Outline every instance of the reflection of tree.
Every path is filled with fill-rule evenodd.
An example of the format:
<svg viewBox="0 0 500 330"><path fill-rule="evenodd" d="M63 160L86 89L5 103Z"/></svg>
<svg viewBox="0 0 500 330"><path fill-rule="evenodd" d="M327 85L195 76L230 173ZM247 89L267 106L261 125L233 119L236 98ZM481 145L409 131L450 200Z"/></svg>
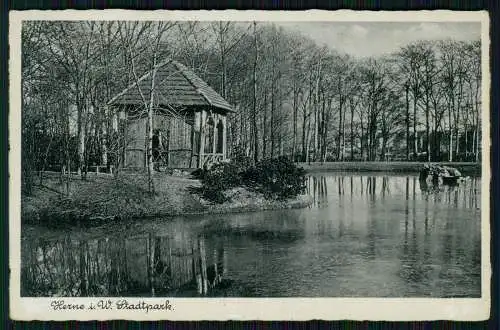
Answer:
<svg viewBox="0 0 500 330"><path fill-rule="evenodd" d="M370 198L371 203L376 201L376 177L374 176L370 176L368 177L367 178L367 185L366 190Z"/></svg>
<svg viewBox="0 0 500 330"><path fill-rule="evenodd" d="M364 186L363 181L363 176L360 176L360 183L361 191L360 189L361 195L362 196L364 192L363 189Z"/></svg>
<svg viewBox="0 0 500 330"><path fill-rule="evenodd" d="M478 208L478 191L477 187L479 183L479 181L477 178L473 178L472 181L473 189L470 189L471 195L472 193L471 199L473 199L473 206L474 208Z"/></svg>
<svg viewBox="0 0 500 330"><path fill-rule="evenodd" d="M390 187L388 182L389 178L387 176L383 176L382 181L382 197L385 201L386 193L390 195Z"/></svg>
<svg viewBox="0 0 500 330"><path fill-rule="evenodd" d="M337 177L338 181L338 189L339 199L340 197L340 196L344 195L344 176L339 176L341 177Z"/></svg>
<svg viewBox="0 0 500 330"><path fill-rule="evenodd" d="M409 213L409 177L406 177L405 194L405 235L407 234Z"/></svg>
<svg viewBox="0 0 500 330"><path fill-rule="evenodd" d="M140 295L144 296L215 295L224 282L224 275L228 270L224 239L220 236L219 225L211 233L204 230L202 236L184 231L174 230L174 237L154 232L129 236L112 235L108 237L84 238L68 235L56 240L22 240L21 292L23 296L111 296ZM327 204L329 187L331 198L341 198L343 210L339 210L335 201L333 217L320 217L314 235L329 235L333 239L341 238L347 233L350 239L359 239L366 243L363 256L376 261L387 244L379 241L388 232L388 224L398 226L401 219L401 239L397 252L401 267L398 273L401 280L408 288L408 294L415 294L415 287L428 283L431 275L439 276L439 281L460 280L453 273L457 268L466 273L466 280L475 279L480 273L481 247L477 232L468 232L473 224L455 216L460 215L451 204L459 208L472 208L477 202L480 179L469 179L453 190L423 194L417 193L419 183L416 177L396 178L378 178L380 189L376 190L376 178L369 176L349 177L342 180L338 177L310 176L308 184L310 191L314 193L318 205ZM258 220L242 216L237 226L224 227L224 238L229 235L244 236L254 244L267 244L271 241L288 246L300 246L297 242L305 237L303 210L282 213L279 218L270 219L266 213L256 214ZM387 201L396 202L403 197L399 204L401 217L394 222L380 216L380 202L371 202L373 195L384 196L384 190ZM366 235L359 235L352 216L345 218L349 212L356 216L359 203L368 206L366 221L362 226ZM272 247L265 247L263 253L270 253ZM400 195L395 198L387 198L391 193ZM454 195L457 188L459 196L454 202ZM446 203L448 197L450 205L433 206ZM463 270L462 264L469 268Z"/></svg>
<svg viewBox="0 0 500 330"><path fill-rule="evenodd" d="M428 263L431 258L431 254L430 250L431 244L430 239L431 233L430 235L429 220L429 195L426 195L424 201L424 235L423 250L422 263L424 263L422 271L423 277L425 279L427 279L429 274L430 268L428 265Z"/></svg>
<svg viewBox="0 0 500 330"><path fill-rule="evenodd" d="M377 220L376 216L373 216L373 212L375 207L376 207L375 203L376 199L376 177L370 175L367 179L367 191L369 196L370 202L368 216L368 238L367 236L369 250L369 254L370 258L375 259L376 255L375 256L376 248L375 244L377 236L376 233L376 229L377 225L376 224Z"/></svg>
<svg viewBox="0 0 500 330"><path fill-rule="evenodd" d="M350 181L350 200L352 206L353 196L353 177L352 175L349 177Z"/></svg>
<svg viewBox="0 0 500 330"><path fill-rule="evenodd" d="M401 250L399 259L401 260L401 267L399 271L399 275L406 284L409 292L413 293L413 286L422 282L425 274L423 267L423 263L425 259L420 253L420 240L418 235L416 223L417 219L416 208L416 179L414 178L406 177L405 184L404 215L405 228L403 241L401 245ZM411 229L409 227L410 220L412 224ZM411 209L411 221L410 218L410 207Z"/></svg>
<svg viewBox="0 0 500 330"><path fill-rule="evenodd" d="M147 244L147 259L146 257L147 263L147 264L148 285L150 289L151 296L155 297L155 284L153 280L153 278L155 271L155 253L152 234L151 233L148 235Z"/></svg>
<svg viewBox="0 0 500 330"><path fill-rule="evenodd" d="M405 221L405 231L403 249L403 254L405 257L408 253L408 231L409 211L409 177L406 177L406 188L405 192L406 192L404 217Z"/></svg>
<svg viewBox="0 0 500 330"><path fill-rule="evenodd" d="M308 182L308 192L313 198L313 205L322 208L328 206L328 194L327 181L325 176L310 176ZM311 187L311 181L312 183L312 190Z"/></svg>
<svg viewBox="0 0 500 330"><path fill-rule="evenodd" d="M208 252L203 238L199 238L195 245L188 237L179 242L164 236L156 236L152 233L143 236L127 238L113 237L94 239L72 239L68 236L60 240L23 241L21 283L23 296L118 296L139 294L152 296L169 295L179 291L192 290L196 293L197 279L201 277L201 294L205 294L221 281L225 268L223 259L225 253L222 243Z"/></svg>
<svg viewBox="0 0 500 330"><path fill-rule="evenodd" d="M79 256L79 263L80 285L80 292L79 292L81 296L88 296L88 277L87 279L88 273L86 256L86 249L87 245L82 241L80 241L79 244L78 248Z"/></svg>
<svg viewBox="0 0 500 330"><path fill-rule="evenodd" d="M198 276L199 279L198 284L198 293L202 294L206 294L208 289L207 269L206 256L204 237L198 237L199 260L200 273Z"/></svg>

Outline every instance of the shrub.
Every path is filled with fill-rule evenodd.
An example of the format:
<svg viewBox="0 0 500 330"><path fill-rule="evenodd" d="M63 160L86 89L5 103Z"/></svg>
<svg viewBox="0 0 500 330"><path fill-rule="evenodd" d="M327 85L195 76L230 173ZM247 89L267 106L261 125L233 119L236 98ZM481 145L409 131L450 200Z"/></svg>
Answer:
<svg viewBox="0 0 500 330"><path fill-rule="evenodd" d="M263 193L267 198L282 199L293 197L304 192L305 188L305 171L302 167L297 167L292 161L285 157L261 160L253 167L248 169L244 174L243 180L246 185L255 189Z"/></svg>
<svg viewBox="0 0 500 330"><path fill-rule="evenodd" d="M241 148L237 147L233 152L233 156L229 162L225 162L212 165L210 168L197 169L190 174L195 178L203 181L205 175L211 175L210 172L217 172L221 170L219 166L226 165L222 170L224 171L228 171L230 176L233 176L235 172L240 174L240 176L244 172L251 166L252 162L251 158L245 155ZM239 181L235 183L239 185Z"/></svg>
<svg viewBox="0 0 500 330"><path fill-rule="evenodd" d="M305 172L303 168L299 168L290 160L284 157L263 160L251 167L251 160L243 154L234 156L230 162L225 162L213 165L210 169L200 171L196 174L200 179L202 183L201 189L201 195L208 200L218 203L222 203L230 199L223 193L229 189L240 186L246 186L262 193L266 198L275 199L284 199L297 196L305 190Z"/></svg>
<svg viewBox="0 0 500 330"><path fill-rule="evenodd" d="M238 169L238 170L241 174L248 170L252 164L252 159L246 155L242 148L238 147L234 147L236 148L233 151L233 156L231 159L231 163L235 165Z"/></svg>
<svg viewBox="0 0 500 330"><path fill-rule="evenodd" d="M208 170L204 169L199 168L195 170L190 174L196 179L202 180L204 177L207 171Z"/></svg>
<svg viewBox="0 0 500 330"><path fill-rule="evenodd" d="M226 162L215 164L209 169L204 171L201 177L202 186L201 191L204 198L217 203L223 203L229 199L223 194L225 190L233 188L242 184L241 175L238 166L231 162Z"/></svg>

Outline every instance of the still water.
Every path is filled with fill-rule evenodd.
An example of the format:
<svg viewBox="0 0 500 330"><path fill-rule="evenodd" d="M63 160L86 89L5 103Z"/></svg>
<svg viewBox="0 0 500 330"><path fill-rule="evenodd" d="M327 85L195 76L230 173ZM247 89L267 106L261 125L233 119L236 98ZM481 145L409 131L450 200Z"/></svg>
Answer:
<svg viewBox="0 0 500 330"><path fill-rule="evenodd" d="M480 297L481 286L480 178L470 178L459 186L430 189L421 186L416 176L371 174L314 174L307 179L308 192L314 197L314 204L306 209L146 220L107 225L97 228L52 229L25 225L22 237L22 266L21 295L26 296L212 296L271 297Z"/></svg>

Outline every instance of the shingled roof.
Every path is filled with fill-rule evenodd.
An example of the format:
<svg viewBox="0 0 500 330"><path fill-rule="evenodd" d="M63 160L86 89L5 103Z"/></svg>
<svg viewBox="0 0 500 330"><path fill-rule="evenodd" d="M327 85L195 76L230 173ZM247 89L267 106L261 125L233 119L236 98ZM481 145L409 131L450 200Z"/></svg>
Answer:
<svg viewBox="0 0 500 330"><path fill-rule="evenodd" d="M179 62L172 60L168 60L158 64L155 79L155 95L157 103L183 107L196 106L211 106L225 110L234 112L233 107L221 96L191 70ZM108 104L113 105L140 105L144 103L136 83L134 83L128 87L109 101ZM144 96L148 97L151 86L151 70L138 80L138 84Z"/></svg>

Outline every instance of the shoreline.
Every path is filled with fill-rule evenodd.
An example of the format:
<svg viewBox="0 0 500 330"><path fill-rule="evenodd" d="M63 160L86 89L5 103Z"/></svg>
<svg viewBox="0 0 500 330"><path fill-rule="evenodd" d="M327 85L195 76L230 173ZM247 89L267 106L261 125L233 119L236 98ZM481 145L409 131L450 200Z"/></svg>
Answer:
<svg viewBox="0 0 500 330"><path fill-rule="evenodd" d="M29 225L69 226L76 225L97 226L112 222L117 222L123 220L132 220L162 218L170 218L182 216L197 216L217 214L227 214L278 210L289 209L299 209L308 207L313 203L311 195L300 195L296 198L283 201L270 201L264 204L252 203L241 205L236 205L232 202L222 204L218 204L201 211L187 212L182 212L152 213L148 214L140 213L134 215L129 213L126 217L107 215L89 216L75 212L69 211L58 214L54 213L40 217L38 213L45 213L45 210L22 215L22 224Z"/></svg>
<svg viewBox="0 0 500 330"><path fill-rule="evenodd" d="M108 175L90 176L85 182L75 176L71 181L71 193L68 197L59 192L64 189L53 175L45 178L44 185L36 187L33 196L22 196L21 209L21 224L56 226L72 226L76 225L95 226L115 221L152 218L252 212L270 210L306 208L312 204L312 197L307 194L303 194L291 199L283 200L267 200L262 194L250 191L245 188L236 188L227 192L231 200L222 204L214 204L189 191L191 187L195 187L200 184L198 180L182 177L168 176L163 173L157 173L154 178L156 189L155 195L148 194L140 174L124 174L118 179Z"/></svg>
<svg viewBox="0 0 500 330"><path fill-rule="evenodd" d="M63 217L56 219L58 225L65 226L77 224L81 225L96 226L112 222L117 222L123 220L137 220L141 219L168 218L187 216L197 216L219 214L232 214L252 212L267 211L289 209L299 209L308 207L313 203L312 198L308 195L301 195L294 199L283 201L271 201L265 204L252 203L240 206L220 204L220 207L210 207L205 210L201 211L177 213L157 213L145 214L129 215L123 218L119 216L88 216L70 212L65 212ZM37 216L28 216L24 215L23 224L30 225L54 225L53 220L47 222L45 218L41 218ZM50 216L57 217L56 213Z"/></svg>
<svg viewBox="0 0 500 330"><path fill-rule="evenodd" d="M347 161L345 162L327 162L323 163L319 162L313 162L309 163L305 162L297 162L297 166L303 167L307 173L328 172L378 172L401 173L419 173L423 166L426 162L406 162L402 161L394 162L373 162ZM481 175L481 163L469 162L429 162L432 164L442 165L456 168L464 175Z"/></svg>
<svg viewBox="0 0 500 330"><path fill-rule="evenodd" d="M63 226L82 225L93 226L126 219L133 219L235 213L254 212L270 210L306 208L312 204L312 197L306 193L292 199L282 200L267 200L263 195L240 187L228 191L231 201L220 204L211 203L191 192L190 188L200 186L200 181L186 176L167 175L163 173L155 173L153 180L156 188L154 196L148 193L143 173L138 173L123 173L117 178L107 174L89 174L87 180L82 180L77 176L72 176L70 183L70 195L64 195L65 184L61 184L58 173L44 173L44 185L36 187L33 196L22 196L21 211L21 223L26 224L34 224ZM359 172L418 173L425 162L329 162L327 163L296 163L305 169L308 174L327 172ZM481 175L480 163L438 163L459 169L463 175Z"/></svg>

